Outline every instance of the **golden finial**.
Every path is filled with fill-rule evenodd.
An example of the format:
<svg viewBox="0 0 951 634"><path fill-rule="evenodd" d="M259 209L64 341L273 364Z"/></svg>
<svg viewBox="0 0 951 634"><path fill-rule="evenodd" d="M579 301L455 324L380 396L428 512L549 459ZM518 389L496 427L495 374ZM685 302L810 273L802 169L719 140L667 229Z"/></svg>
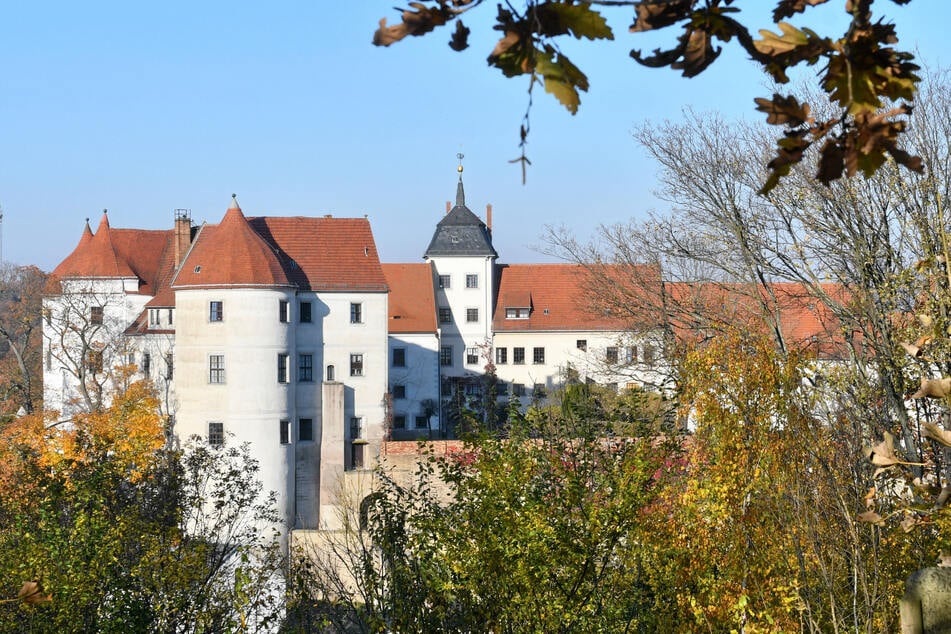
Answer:
<svg viewBox="0 0 951 634"><path fill-rule="evenodd" d="M457 157L459 161L459 166L458 164L457 170L460 174L462 173L464 168L463 169L462 161L464 157L464 154L460 152L461 153L457 153Z"/></svg>

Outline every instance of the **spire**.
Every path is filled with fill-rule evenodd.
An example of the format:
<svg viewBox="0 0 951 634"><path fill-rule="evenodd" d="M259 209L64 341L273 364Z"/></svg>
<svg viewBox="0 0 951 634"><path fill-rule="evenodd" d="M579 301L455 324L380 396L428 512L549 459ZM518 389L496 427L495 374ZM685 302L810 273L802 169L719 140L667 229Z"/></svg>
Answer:
<svg viewBox="0 0 951 634"><path fill-rule="evenodd" d="M455 205L458 207L465 207L465 197L462 177L463 169L462 160L464 157L464 153L457 153L457 158L459 159L459 163L457 170L459 174L459 178L457 186L456 201Z"/></svg>
<svg viewBox="0 0 951 634"><path fill-rule="evenodd" d="M235 209L239 210L241 209L238 203L235 192L232 195L232 200L229 209Z"/></svg>

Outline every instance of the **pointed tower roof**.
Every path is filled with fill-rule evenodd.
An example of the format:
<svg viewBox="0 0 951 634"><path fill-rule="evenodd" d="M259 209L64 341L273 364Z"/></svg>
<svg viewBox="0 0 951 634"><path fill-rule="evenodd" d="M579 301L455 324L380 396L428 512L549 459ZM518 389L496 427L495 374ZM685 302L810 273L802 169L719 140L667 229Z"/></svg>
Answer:
<svg viewBox="0 0 951 634"><path fill-rule="evenodd" d="M267 243L249 224L233 195L232 202L219 225L203 227L172 284L173 288L194 287L261 286L291 286L275 252Z"/></svg>
<svg viewBox="0 0 951 634"><path fill-rule="evenodd" d="M474 256L499 257L492 245L491 237L485 223L466 207L462 174L463 169L461 163L458 168L459 176L455 205L437 225L434 235L423 257L428 259L434 256Z"/></svg>
<svg viewBox="0 0 951 634"><path fill-rule="evenodd" d="M89 227L88 218L79 243L72 253L55 268L52 274L57 277L138 277L124 258L118 254L113 243L107 212L104 210L96 233L92 234Z"/></svg>

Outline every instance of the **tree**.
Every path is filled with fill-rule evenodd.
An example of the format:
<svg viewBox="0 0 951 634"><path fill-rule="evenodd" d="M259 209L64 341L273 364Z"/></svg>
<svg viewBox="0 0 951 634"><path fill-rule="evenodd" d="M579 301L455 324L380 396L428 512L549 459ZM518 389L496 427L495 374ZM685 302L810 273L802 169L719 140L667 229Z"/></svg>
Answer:
<svg viewBox="0 0 951 634"><path fill-rule="evenodd" d="M21 411L29 415L37 410L42 400L42 370L41 301L47 275L34 266L20 267L9 265L0 267L0 419L12 417Z"/></svg>
<svg viewBox="0 0 951 634"><path fill-rule="evenodd" d="M580 105L579 91L588 91L588 77L564 55L558 43L570 36L577 39L614 40L614 31L595 6L628 7L634 11L633 33L681 27L683 31L671 48L645 56L638 50L631 50L633 60L650 67L668 67L692 78L707 69L722 51L715 43L735 40L770 79L780 85L789 81L786 71L801 64L816 67L822 94L836 108L826 116L816 116L813 104L794 95L776 93L770 98L756 98L757 109L767 115L767 123L784 127L761 191L768 192L813 148L817 166L816 178L824 184L860 172L869 177L889 159L920 173L922 160L898 147L899 137L905 130L919 79L912 54L892 47L898 40L894 25L873 21L873 0L846 0L844 5L849 21L846 31L839 37L824 37L811 28L797 28L785 20L824 4L827 0L775 0L772 19L779 32L760 30L761 39L755 39L732 0L595 0L587 3L570 0L526 0L522 3L499 5L494 28L503 34L487 60L507 77L528 76L530 93L539 82L573 114ZM434 0L413 3L401 13L401 23L389 27L383 17L372 41L385 47L410 35L419 36L455 21L450 47L458 52L467 48L470 29L463 24L462 16L483 4L485 0ZM529 130L527 113L520 131L523 173L526 162L525 145ZM907 4L911 0L891 0L897 4Z"/></svg>
<svg viewBox="0 0 951 634"><path fill-rule="evenodd" d="M382 473L378 491L350 515L349 532L342 533L328 551L332 558L304 564L301 609L317 607L329 622L359 624L361 631L616 631L653 629L650 589L641 582L640 546L650 538L644 530L644 512L663 488L666 460L678 451L676 443L659 443L648 437L607 437L603 410L585 385L570 386L557 407L531 410L526 419L510 418L505 439L489 433L472 436L462 452L422 461L411 485Z"/></svg>
<svg viewBox="0 0 951 634"><path fill-rule="evenodd" d="M133 382L100 411L78 414L65 426L39 414L18 419L4 429L0 452L0 574L3 597L14 597L25 584L35 584L41 601L0 604L0 629L11 632L120 631L247 631L277 618L280 595L275 583L280 573L277 542L260 530L260 523L272 520L275 514L255 478L258 466L244 447L213 449L195 440L180 451L168 449L156 398L146 382Z"/></svg>

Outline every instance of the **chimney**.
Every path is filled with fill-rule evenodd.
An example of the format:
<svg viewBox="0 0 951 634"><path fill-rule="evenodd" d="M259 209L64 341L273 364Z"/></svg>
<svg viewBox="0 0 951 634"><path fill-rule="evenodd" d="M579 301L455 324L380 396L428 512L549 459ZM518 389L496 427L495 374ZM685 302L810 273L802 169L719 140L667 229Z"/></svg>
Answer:
<svg viewBox="0 0 951 634"><path fill-rule="evenodd" d="M492 229L492 205L487 203L486 208L486 223L489 234L491 237Z"/></svg>
<svg viewBox="0 0 951 634"><path fill-rule="evenodd" d="M175 263L176 267L180 265L188 251L191 243L191 223L190 210L186 209L175 209L174 239L174 247Z"/></svg>
<svg viewBox="0 0 951 634"><path fill-rule="evenodd" d="M451 202L447 200L445 206L447 216L448 215L451 209Z"/></svg>

